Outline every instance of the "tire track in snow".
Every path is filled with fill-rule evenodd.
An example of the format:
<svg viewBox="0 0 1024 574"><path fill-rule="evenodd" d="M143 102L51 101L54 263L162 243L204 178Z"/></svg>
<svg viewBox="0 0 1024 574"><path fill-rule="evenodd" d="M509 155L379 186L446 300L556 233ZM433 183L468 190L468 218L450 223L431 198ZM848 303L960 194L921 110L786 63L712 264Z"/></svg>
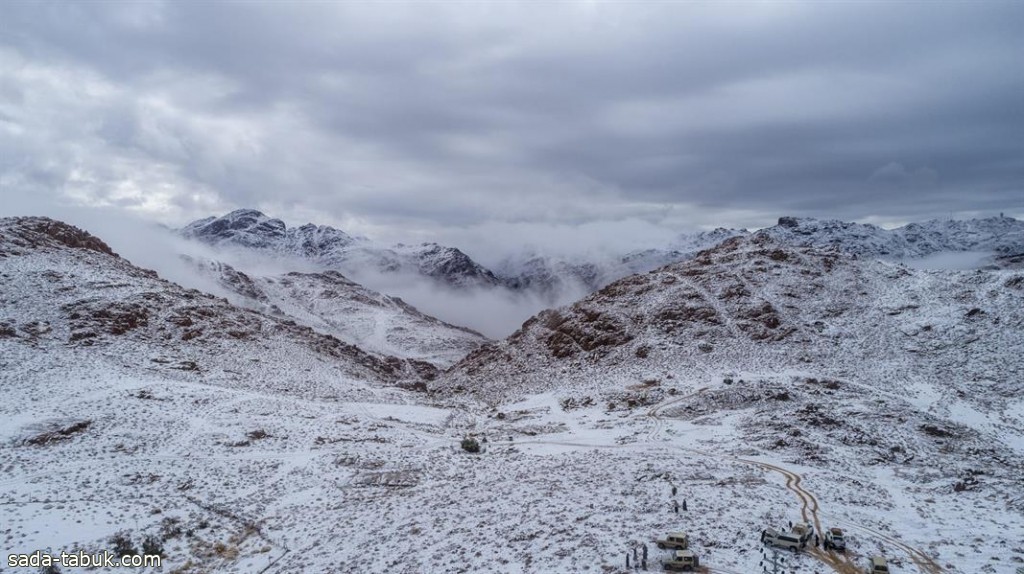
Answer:
<svg viewBox="0 0 1024 574"><path fill-rule="evenodd" d="M930 574L941 574L945 572L945 569L933 559L920 550L876 530L862 525L844 520L835 520L846 526L866 533L870 536L878 538L902 550L918 567L923 572Z"/></svg>

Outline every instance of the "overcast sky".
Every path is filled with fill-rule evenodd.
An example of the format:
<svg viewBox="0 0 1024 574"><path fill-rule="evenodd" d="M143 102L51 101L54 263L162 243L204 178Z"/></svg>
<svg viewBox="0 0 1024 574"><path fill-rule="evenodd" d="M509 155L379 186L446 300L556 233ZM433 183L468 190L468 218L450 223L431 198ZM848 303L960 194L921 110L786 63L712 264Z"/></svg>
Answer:
<svg viewBox="0 0 1024 574"><path fill-rule="evenodd" d="M1024 213L1024 2L572 2L321 3L317 2L7 2L0 5L0 212L41 212L60 206L107 206L173 225L240 207L257 207L290 223L312 221L383 239L526 240L555 243L720 226L760 228L786 213L888 224L937 217Z"/></svg>

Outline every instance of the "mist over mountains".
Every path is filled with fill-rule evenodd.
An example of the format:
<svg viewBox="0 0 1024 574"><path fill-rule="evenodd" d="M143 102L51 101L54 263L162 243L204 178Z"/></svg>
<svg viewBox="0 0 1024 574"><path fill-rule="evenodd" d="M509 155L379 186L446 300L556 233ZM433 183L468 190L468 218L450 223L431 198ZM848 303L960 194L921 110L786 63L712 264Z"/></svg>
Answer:
<svg viewBox="0 0 1024 574"><path fill-rule="evenodd" d="M467 326L492 337L504 337L529 316L541 310L570 303L618 279L692 258L696 253L732 237L751 235L751 231L720 228L713 230L679 234L668 243L643 249L568 256L516 248L516 238L507 238L509 254L499 259L492 269L479 263L464 249L434 243L383 245L365 237L354 237L336 228L310 223L295 228L253 209L242 209L217 217L213 216L196 221L176 231L180 236L213 248L230 263L243 269L265 260L286 270L293 264L297 270L319 269L334 270L371 289L401 297L429 313L452 323ZM1001 216L964 221L932 220L887 230L873 225L808 218L781 217L777 225L756 232L795 246L831 248L862 256L927 265L942 265L942 259L923 259L942 253L959 253L958 267L1012 266L1024 246L1024 222Z"/></svg>

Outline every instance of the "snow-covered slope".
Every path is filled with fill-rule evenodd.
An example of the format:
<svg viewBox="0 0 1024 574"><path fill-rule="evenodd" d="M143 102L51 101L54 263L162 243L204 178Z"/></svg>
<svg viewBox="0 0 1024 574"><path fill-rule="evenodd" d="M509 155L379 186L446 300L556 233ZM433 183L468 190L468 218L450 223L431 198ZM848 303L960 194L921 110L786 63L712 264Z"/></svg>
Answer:
<svg viewBox="0 0 1024 574"><path fill-rule="evenodd" d="M233 303L279 317L292 319L315 330L333 335L364 350L380 354L426 361L443 368L449 366L488 340L471 330L446 323L423 313L396 297L391 297L366 288L348 279L335 270L313 273L292 272L270 276L250 276L220 262L188 258L198 271L215 279Z"/></svg>
<svg viewBox="0 0 1024 574"><path fill-rule="evenodd" d="M813 470L819 493L805 519L842 525L854 507L878 520L900 507L914 533L903 532L936 550L950 541L965 512L987 517L1004 528L1019 531L1024 504L1024 315L1024 274L1005 271L921 271L828 249L795 247L762 233L729 240L689 261L619 280L572 306L540 313L505 341L488 345L463 360L431 386L442 393L483 398L505 413L505 404L541 393L556 398L564 410L601 408L624 417L639 412L657 418L655 433L666 433L666 418L677 434L664 445L707 460L745 460L756 467L764 457ZM945 568L968 572L1010 572L1010 565L992 562L963 566L945 550ZM925 564L918 555L907 563L906 571L939 572L943 566ZM1024 560L1024 549L1016 548L999 559ZM837 562L830 571L852 571Z"/></svg>
<svg viewBox="0 0 1024 574"><path fill-rule="evenodd" d="M348 381L416 385L435 371L428 363L372 355L332 336L316 333L311 328L230 305L227 301L162 280L154 272L136 267L114 253L100 240L79 229L47 218L9 218L0 220L0 294L5 302L0 317L9 356L47 354L62 365L72 365L79 355L119 357L148 371L179 374L183 377L243 386L276 385L275 379L293 378L294 368L307 368L308 380L292 387L291 392L305 397L340 392ZM253 377L240 374L258 365L263 376Z"/></svg>
<svg viewBox="0 0 1024 574"><path fill-rule="evenodd" d="M359 276L373 273L418 275L451 287L492 287L501 283L491 272L476 263L460 250L436 244L382 246L364 238L354 238L334 228L309 224L289 229L281 220L271 218L253 209L240 209L219 217L210 217L196 221L178 231L183 237L195 239L214 246L251 249L284 257L298 257L350 275Z"/></svg>
<svg viewBox="0 0 1024 574"><path fill-rule="evenodd" d="M920 258L943 253L974 253L968 267L1012 267L1017 258L1024 255L1024 222L1003 216L969 220L932 220L887 230L873 225L824 219L781 217L776 225L755 232L792 246L830 248L861 256L894 261ZM747 230L719 228L711 231L679 234L670 244L614 256L569 258L530 253L507 258L496 267L496 273L514 287L537 290L543 293L558 292L580 287L589 292L595 291L617 279L687 260L731 237L751 235ZM936 262L925 260L922 265L928 266Z"/></svg>
<svg viewBox="0 0 1024 574"><path fill-rule="evenodd" d="M1024 251L1024 222L1008 217L996 217L968 220L932 220L887 230L873 225L807 218L782 217L775 226L759 231L774 239L798 246L829 247L864 256L897 259L922 257L940 252L997 252L1003 254L1018 254Z"/></svg>
<svg viewBox="0 0 1024 574"><path fill-rule="evenodd" d="M1022 281L1017 273L984 271L946 272L919 270L830 250L792 246L761 233L748 238L734 238L687 261L618 281L570 307L542 312L505 341L488 345L459 364L446 382L490 393L546 392L556 388L549 371L565 369L572 373L564 380L576 389L617 383L616 377L634 382L648 376L664 377L683 363L689 368L716 368L726 364L738 369L813 365L838 375L860 369L866 364L939 379L956 365L958 384L986 381L982 389L1007 392L1024 359L1013 352L1024 347ZM494 385L469 384L481 374Z"/></svg>
<svg viewBox="0 0 1024 574"><path fill-rule="evenodd" d="M686 263L620 281L572 307L540 315L513 338L472 354L430 392L406 390L419 363L373 357L325 335L165 282L117 257L95 237L46 219L0 222L0 536L8 553L110 549L110 537L119 531L136 545L151 536L165 548L164 572L472 572L519 573L624 572L625 555L640 544L649 546L651 571L667 553L654 547L653 538L684 528L709 574L760 573L760 530L798 520L846 530L850 549L844 556L812 547L785 560L796 572L861 573L869 555L886 554L894 573L1013 574L1024 562L1019 532L1024 531L1024 402L1020 399L1023 275L1010 271L932 272L760 239L735 239ZM458 446L466 435L480 439L483 452L473 456ZM242 291L263 292L259 280L237 278Z"/></svg>

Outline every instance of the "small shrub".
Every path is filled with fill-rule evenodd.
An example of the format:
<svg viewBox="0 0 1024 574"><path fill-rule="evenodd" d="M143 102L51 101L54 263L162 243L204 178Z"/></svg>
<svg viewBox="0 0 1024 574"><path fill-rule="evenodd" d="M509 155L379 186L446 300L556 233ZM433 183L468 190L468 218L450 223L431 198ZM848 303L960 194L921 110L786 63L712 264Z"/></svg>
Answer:
<svg viewBox="0 0 1024 574"><path fill-rule="evenodd" d="M164 557L164 550L162 542L157 536L149 535L145 537L142 543L142 551L143 555L158 556Z"/></svg>
<svg viewBox="0 0 1024 574"><path fill-rule="evenodd" d="M118 557L123 556L133 556L138 554L137 550L133 545L130 537L127 532L118 532L112 536L109 540L112 552Z"/></svg>
<svg viewBox="0 0 1024 574"><path fill-rule="evenodd" d="M160 530L160 537L164 540L174 539L182 535L183 530L179 519L172 517L166 517L161 521Z"/></svg>
<svg viewBox="0 0 1024 574"><path fill-rule="evenodd" d="M465 437L461 442L461 446L466 452L473 453L479 453L481 449L480 444L475 438L469 437Z"/></svg>

